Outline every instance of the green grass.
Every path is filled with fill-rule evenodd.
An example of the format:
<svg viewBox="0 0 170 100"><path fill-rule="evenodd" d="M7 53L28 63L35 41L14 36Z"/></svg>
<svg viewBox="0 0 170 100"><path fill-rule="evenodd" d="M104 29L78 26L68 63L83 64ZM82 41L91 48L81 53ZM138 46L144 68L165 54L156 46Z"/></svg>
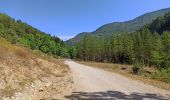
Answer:
<svg viewBox="0 0 170 100"><path fill-rule="evenodd" d="M168 83L170 83L170 69L162 69L158 71L157 71L154 73L153 73L151 78L161 81Z"/></svg>

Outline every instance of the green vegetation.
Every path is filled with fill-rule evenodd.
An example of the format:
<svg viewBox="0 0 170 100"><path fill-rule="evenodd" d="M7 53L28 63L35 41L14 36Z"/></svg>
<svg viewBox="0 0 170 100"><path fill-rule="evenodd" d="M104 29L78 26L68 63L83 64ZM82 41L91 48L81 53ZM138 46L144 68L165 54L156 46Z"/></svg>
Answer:
<svg viewBox="0 0 170 100"><path fill-rule="evenodd" d="M14 44L23 46L29 48L33 50L38 50L49 55L56 57L60 56L69 58L74 59L78 59L87 61L106 62L120 64L128 64L133 65L132 70L133 74L141 74L144 68L144 66L148 67L152 67L159 71L152 73L152 78L167 82L170 82L169 76L170 70L169 72L170 66L170 13L167 13L170 9L165 9L150 13L144 15L136 18L136 19L122 23L114 23L106 25L100 28L92 33L82 33L78 35L78 36L71 40L75 43L78 41L81 41L74 45L75 47L67 45L57 37L50 35L40 31L25 23L20 20L16 20L4 14L0 14L0 37L2 37ZM17 55L24 57L28 57L24 51L22 52L17 52ZM160 17L156 19L159 15ZM155 20L152 22L153 18Z"/></svg>
<svg viewBox="0 0 170 100"><path fill-rule="evenodd" d="M156 72L152 74L152 78L155 79L166 82L166 83L170 83L170 76L169 78L170 74L170 69L161 69L161 70Z"/></svg>
<svg viewBox="0 0 170 100"><path fill-rule="evenodd" d="M140 65L142 64L135 64L134 66L133 64L132 71L133 73L137 75L141 74L143 70L143 66Z"/></svg>
<svg viewBox="0 0 170 100"><path fill-rule="evenodd" d="M170 8L166 8L168 9L163 9L156 11L145 14L138 17L132 20L127 21L123 22L115 22L104 25L99 28L95 31L90 33L84 32L79 34L75 37L74 38L67 41L67 43L73 45L82 40L83 40L83 37L87 35L97 36L108 37L112 36L113 32L116 35L122 33L134 32L138 30L144 26L145 25L150 23L157 18L163 16L170 11ZM157 25L159 24L157 23L152 23Z"/></svg>
<svg viewBox="0 0 170 100"><path fill-rule="evenodd" d="M88 61L108 62L126 64L134 64L136 61L148 66L155 66L158 68L166 68L170 67L170 41L170 32L165 32L161 35L158 34L154 35L148 30L147 29L143 30L139 33L135 33L131 34L127 33L120 35L114 35L109 39L105 39L101 37L95 37L85 36L83 40L80 44L77 44L78 58Z"/></svg>
<svg viewBox="0 0 170 100"><path fill-rule="evenodd" d="M117 73L127 77L130 78L141 81L147 84L148 84L161 88L168 90L170 90L170 85L168 81L166 80L170 80L169 76L170 74L169 70L165 69L159 70L157 70L152 67L153 68L145 67L140 68L139 72L136 75L133 71L133 67L137 67L142 66L136 62L138 64L132 65L126 65L110 63L105 63L89 61L77 61L78 63L86 65L97 68L111 72Z"/></svg>
<svg viewBox="0 0 170 100"><path fill-rule="evenodd" d="M116 35L114 34L109 38L98 37L86 35L81 42L77 44L77 46L78 58L82 60L89 61L105 62L121 64L127 64L134 65L133 69L133 73L136 74L140 74L142 70L142 67L146 66L147 67L153 67L158 70L160 71L153 74L155 75L152 76L159 76L158 80L169 82L170 80L169 78L167 78L169 75L169 71L163 71L165 70L169 70L170 68L170 31L169 33L170 27L170 13L166 14L166 15L155 20L150 24L143 27L143 28L136 32L130 33L124 33ZM153 24L155 23L160 23L158 24Z"/></svg>
<svg viewBox="0 0 170 100"><path fill-rule="evenodd" d="M52 36L43 32L40 31L27 24L22 22L21 20L17 20L17 21L8 16L4 14L0 14L0 37L2 37L6 39L12 43L14 44L18 44L32 49L33 50L39 50L44 53L58 57L57 56L67 57L76 58L76 51L72 48L74 47L70 47L64 44L65 43L58 38L59 37ZM69 51L72 50L74 51ZM74 54L71 54L72 53Z"/></svg>

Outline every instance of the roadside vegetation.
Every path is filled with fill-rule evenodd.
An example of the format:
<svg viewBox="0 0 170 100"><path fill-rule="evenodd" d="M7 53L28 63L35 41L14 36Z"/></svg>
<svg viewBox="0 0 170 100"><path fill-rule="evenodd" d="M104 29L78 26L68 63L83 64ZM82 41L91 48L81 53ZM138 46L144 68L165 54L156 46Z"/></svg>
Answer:
<svg viewBox="0 0 170 100"><path fill-rule="evenodd" d="M112 37L106 38L99 36L98 37L86 35L83 40L79 43L77 45L77 54L78 59L86 61L92 61L108 63L123 64L133 65L132 66L133 74L137 74L140 75L143 71L143 69L155 69L156 71L152 73L151 77L154 79L162 81L168 83L170 83L170 34L170 13L166 13L165 16L158 18L155 20L150 24L144 26L144 27L137 31L132 33L121 33L117 35L113 34Z"/></svg>
<svg viewBox="0 0 170 100"><path fill-rule="evenodd" d="M48 87L49 86L54 85L53 89L54 88L60 88L60 90L54 90L53 93L61 92L66 90L67 85L71 85L72 80L71 79L70 72L68 66L64 64L64 60L60 59L56 59L51 56L49 56L39 51L33 51L30 49L14 45L2 38L0 38L0 89L0 99L6 99L4 98L15 99L24 99L21 97L30 98L35 91L39 91L40 88L42 93L44 91L49 88ZM61 80L60 82L56 83L57 80ZM18 96L17 93L21 93ZM45 84L50 84L48 86ZM44 90L44 86L46 86L45 89ZM49 95L45 95L50 97Z"/></svg>
<svg viewBox="0 0 170 100"><path fill-rule="evenodd" d="M130 78L133 79L138 80L151 85L161 88L168 90L170 90L170 84L168 82L164 82L160 81L161 80L158 78L163 77L165 78L165 77L160 75L160 71L157 70L152 68L146 68L142 69L142 72L141 70L140 75L138 74L134 74L133 70L133 66L131 65L114 64L110 63L104 63L87 61L77 61L78 63L90 66L95 68L99 68L107 71L117 73ZM158 73L156 74L160 76L156 76L155 77L155 73ZM167 76L166 74L167 78L169 78L168 74ZM162 72L161 73L162 75Z"/></svg>

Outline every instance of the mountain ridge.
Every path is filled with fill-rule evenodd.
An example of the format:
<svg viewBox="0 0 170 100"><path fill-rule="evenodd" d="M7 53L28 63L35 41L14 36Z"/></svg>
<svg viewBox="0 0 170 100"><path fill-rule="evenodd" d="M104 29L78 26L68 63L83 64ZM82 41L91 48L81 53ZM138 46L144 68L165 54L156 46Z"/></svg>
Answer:
<svg viewBox="0 0 170 100"><path fill-rule="evenodd" d="M169 12L170 10L170 8L163 8L165 9L161 9L156 11L146 13L135 18L134 19L122 22L114 22L106 24L100 27L94 31L92 32L83 32L78 34L78 35L71 39L65 42L70 45L74 45L77 42L81 41L84 36L87 35L101 36L108 37L112 35L113 33L116 34L126 32L134 32L138 30L144 26L145 25L150 23L157 18L162 16Z"/></svg>

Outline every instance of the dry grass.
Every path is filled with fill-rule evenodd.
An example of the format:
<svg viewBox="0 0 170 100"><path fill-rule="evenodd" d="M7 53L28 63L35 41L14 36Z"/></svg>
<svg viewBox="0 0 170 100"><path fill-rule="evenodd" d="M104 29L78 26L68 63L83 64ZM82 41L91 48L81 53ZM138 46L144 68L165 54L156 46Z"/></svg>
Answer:
<svg viewBox="0 0 170 100"><path fill-rule="evenodd" d="M0 57L4 59L4 60L9 59L9 56L12 56L10 55L20 57L24 59L29 59L30 58L32 54L31 53L28 49L21 47L13 45L12 45L4 39L2 38L0 38Z"/></svg>
<svg viewBox="0 0 170 100"><path fill-rule="evenodd" d="M16 56L23 58L29 58L29 52L20 48L21 49L17 49L15 52Z"/></svg>
<svg viewBox="0 0 170 100"><path fill-rule="evenodd" d="M4 39L0 38L0 76L1 74L0 81L0 98L5 96L9 96L10 97L14 95L15 95L16 92L20 92L24 91L25 87L27 87L32 83L37 80L41 80L45 78L49 80L51 76L58 78L64 77L64 76L68 74L69 70L67 65L64 64L64 60L60 59L55 59L52 57L42 53L38 51L34 51L30 50L29 49L14 45L11 44Z"/></svg>
<svg viewBox="0 0 170 100"><path fill-rule="evenodd" d="M138 80L151 85L161 88L168 90L170 90L170 84L160 81L154 80L149 78L147 74L146 76L146 73L142 76L132 74L131 67L130 65L125 65L115 64L105 63L89 62L78 61L78 63L84 64L90 66L97 68L103 69L107 71L118 73L125 76L130 78L133 79ZM126 66L127 69L125 70L122 69L122 66ZM149 69L148 69L146 70L151 70ZM153 72L153 69L152 70Z"/></svg>
<svg viewBox="0 0 170 100"><path fill-rule="evenodd" d="M8 85L3 89L1 91L2 95L5 95L6 97L10 97L14 95L16 91L17 90L13 88L12 85Z"/></svg>

